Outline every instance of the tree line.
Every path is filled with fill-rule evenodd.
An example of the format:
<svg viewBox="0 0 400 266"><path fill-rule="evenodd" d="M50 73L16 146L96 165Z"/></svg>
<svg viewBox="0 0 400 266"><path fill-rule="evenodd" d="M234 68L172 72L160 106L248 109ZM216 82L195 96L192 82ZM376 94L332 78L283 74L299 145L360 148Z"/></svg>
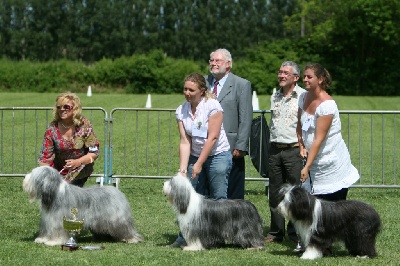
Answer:
<svg viewBox="0 0 400 266"><path fill-rule="evenodd" d="M394 67L400 58L398 43L400 28L400 0L334 0L195 0L55 0L44 2L40 0L2 0L0 4L0 56L13 61L28 61L38 63L61 60L66 60L94 66L103 60L111 60L110 65L122 58L150 54L154 51L162 51L165 57L197 64L205 73L209 53L216 48L228 48L234 57L234 72L250 80L259 93L269 93L276 84L276 71L282 61L291 60L298 62L302 66L310 61L322 63L331 73L334 79L333 93L344 95L400 95L396 88L398 75ZM166 91L174 91L177 83L171 84L166 81ZM135 81L139 86L148 87L144 79Z"/></svg>

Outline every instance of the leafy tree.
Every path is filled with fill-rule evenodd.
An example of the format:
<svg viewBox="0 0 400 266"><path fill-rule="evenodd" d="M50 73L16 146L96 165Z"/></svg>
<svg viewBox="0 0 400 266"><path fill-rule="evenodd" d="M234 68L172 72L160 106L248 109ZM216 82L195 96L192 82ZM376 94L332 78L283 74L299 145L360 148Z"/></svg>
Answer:
<svg viewBox="0 0 400 266"><path fill-rule="evenodd" d="M296 50L297 46L293 44L292 39L284 39L279 41L271 42L266 41L254 48L250 48L246 50L246 58L235 63L232 71L252 82L252 89L260 94L272 94L273 88L277 88L278 84L277 77L277 72L282 63L289 60L298 63L301 67L301 50Z"/></svg>
<svg viewBox="0 0 400 266"><path fill-rule="evenodd" d="M400 53L397 46L400 30L400 0L387 0L384 4L379 0L356 0L352 1L342 0L333 1L321 0L313 0L305 1L299 0L300 12L288 18L286 24L287 30L300 23L301 17L305 17L305 35L299 46L308 53L307 58L312 54L320 57L321 62L331 73L335 81L334 92L338 94L365 95L398 95L396 88L396 73L389 71L382 76L382 69L391 69L400 58ZM304 56L301 61L306 61Z"/></svg>
<svg viewBox="0 0 400 266"><path fill-rule="evenodd" d="M280 39L298 35L300 31L301 27L300 22L298 11L300 10L300 2L297 0L270 0L267 7L265 19L267 20L265 30L269 33L269 37L273 39ZM292 21L284 23L286 18L293 18Z"/></svg>
<svg viewBox="0 0 400 266"><path fill-rule="evenodd" d="M165 67L152 61L156 59L172 67L179 67L169 62L171 56L183 65L195 62L206 71L206 62L211 51L217 48L227 48L233 55L235 63L234 71L251 80L258 93L269 92L276 84L275 70L283 60L294 60L301 64L311 61L319 61L333 74L335 93L359 95L398 95L397 84L397 72L387 70L383 76L381 71L392 68L400 60L400 51L397 47L400 32L400 0L335 0L223 0L217 1L205 0L55 0L44 2L40 0L1 0L0 5L0 56L16 60L49 61L62 59L82 61L88 64L97 62L112 67L108 71L113 72L114 62L120 63L134 55L152 56L151 60L135 58L138 68L148 73L137 76L139 81L124 78L118 81L119 74L128 71L116 67L113 77L120 86L127 86L134 91L147 91L160 84L145 76L156 67ZM49 72L51 66L42 68ZM162 81L168 83L169 77ZM56 83L48 81L51 86ZM147 82L140 85L136 82Z"/></svg>

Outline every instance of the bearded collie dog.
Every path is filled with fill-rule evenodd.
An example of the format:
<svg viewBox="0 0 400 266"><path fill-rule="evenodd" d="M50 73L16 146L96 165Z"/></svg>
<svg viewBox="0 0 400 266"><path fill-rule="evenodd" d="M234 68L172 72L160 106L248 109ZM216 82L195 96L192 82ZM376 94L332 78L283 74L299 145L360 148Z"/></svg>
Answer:
<svg viewBox="0 0 400 266"><path fill-rule="evenodd" d="M31 201L38 201L40 209L40 231L38 236L35 240L36 243L42 243L49 246L62 245L68 240L68 236L67 232L63 227L63 217L71 217L71 209L76 208L78 212L76 217L80 220L84 220L84 229L88 229L96 236L107 236L119 241L130 243L137 243L142 241L142 237L136 230L133 219L130 205L123 193L113 186L95 186L83 188L67 183L56 169L46 166L41 166L32 170L32 172L26 175L23 181L23 189L28 194Z"/></svg>
<svg viewBox="0 0 400 266"><path fill-rule="evenodd" d="M381 228L381 221L377 212L369 205L359 201L349 200L345 200L334 202L322 200L306 192L303 188L296 186L284 185L280 191L280 202L277 207L278 212L293 223L305 247L305 250L300 259L313 259L320 258L330 253L331 244L335 241L343 241L350 255L365 258L372 258L377 256L375 245L377 235Z"/></svg>
<svg viewBox="0 0 400 266"><path fill-rule="evenodd" d="M188 178L179 174L164 183L163 192L176 213L180 230L187 244L182 250L203 250L218 246L225 243L242 246L242 248L255 249L264 249L264 241L262 225L262 220L255 206L248 201L242 200L230 200L226 199L216 200L208 199L196 192L193 187Z"/></svg>

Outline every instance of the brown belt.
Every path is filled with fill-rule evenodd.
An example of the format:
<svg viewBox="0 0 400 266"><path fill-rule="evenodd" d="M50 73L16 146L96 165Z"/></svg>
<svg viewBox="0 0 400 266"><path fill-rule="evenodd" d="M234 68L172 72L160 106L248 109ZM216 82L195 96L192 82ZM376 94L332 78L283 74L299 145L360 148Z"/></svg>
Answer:
<svg viewBox="0 0 400 266"><path fill-rule="evenodd" d="M279 143L272 142L271 144L275 147L279 149L285 149L290 148L299 147L299 143L293 143L289 144Z"/></svg>

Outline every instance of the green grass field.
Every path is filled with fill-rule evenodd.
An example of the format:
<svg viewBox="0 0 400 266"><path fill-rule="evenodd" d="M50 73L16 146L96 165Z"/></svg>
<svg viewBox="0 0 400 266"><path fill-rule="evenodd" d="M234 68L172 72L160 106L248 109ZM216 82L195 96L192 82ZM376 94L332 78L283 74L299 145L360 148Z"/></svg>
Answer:
<svg viewBox="0 0 400 266"><path fill-rule="evenodd" d="M121 182L120 189L127 196L132 208L138 230L145 238L145 242L135 245L110 242L91 242L91 237L89 233L81 235L78 240L81 245L103 245L105 250L89 251L79 250L75 252L60 251L60 247L49 247L32 242L38 230L39 210L37 205L28 203L27 195L23 193L21 188L22 178L0 178L0 192L2 196L2 207L3 213L1 221L0 258L0 265L175 265L311 265L308 261L301 261L292 251L294 244L288 241L278 244L267 244L264 251L250 251L232 247L222 248L198 252L184 252L178 249L172 249L166 246L174 241L178 230L173 212L162 193L162 180L146 180L142 179L128 180ZM398 221L400 217L398 210L399 195L398 190L388 189L351 189L348 198L365 201L373 205L381 215L383 229L378 238L377 242L378 258L363 260L348 256L342 244L335 244L333 250L334 256L317 260L311 264L326 265L397 265L400 258L398 251L398 239L400 228ZM263 218L265 231L268 232L269 220L268 204L264 192L264 186L258 182L246 182L246 199L254 203Z"/></svg>
<svg viewBox="0 0 400 266"><path fill-rule="evenodd" d="M104 107L108 113L111 109L120 107L133 108L144 108L149 95L117 94L97 94L93 88L91 97L87 97L86 94L78 94L81 99L83 106L88 107ZM349 96L333 96L340 110L399 110L400 97L375 97L367 96L363 97ZM53 106L57 93L0 93L0 106L6 107L17 106L30 106L34 107ZM179 105L185 101L183 94L174 94L170 95L151 95L152 108L169 108L176 109ZM266 110L270 108L270 95L258 95L260 110Z"/></svg>
<svg viewBox="0 0 400 266"><path fill-rule="evenodd" d="M135 245L111 242L92 242L90 233L84 233L77 239L81 245L105 245L105 250L89 251L80 250L73 252L61 251L60 247L49 247L33 243L38 230L39 210L37 204L30 204L26 195L22 190L22 177L0 177L0 193L2 200L2 217L0 221L0 265L198 265L336 265L398 265L400 258L398 251L398 238L400 231L398 205L400 198L398 189L364 189L356 188L350 189L348 198L365 201L376 208L382 219L383 229L378 237L377 244L378 257L374 259L359 259L348 256L342 244L335 244L333 250L334 256L321 259L311 262L301 260L291 252L295 245L288 241L278 244L267 244L264 251L250 251L232 247L227 247L199 252L184 252L178 249L172 249L166 246L173 242L179 229L175 222L175 217L162 192L162 180L134 179L122 179L119 189L127 196L132 208L137 229L145 238L145 242ZM117 107L145 108L147 95L117 95L97 94L94 90L92 98L80 95L84 107L103 107L108 112ZM335 97L341 110L396 110L400 98L362 97L340 97ZM0 107L23 106L52 106L57 94L20 93L16 94L0 93ZM246 199L254 203L263 218L264 231L268 233L269 219L268 203L265 193L265 188L262 182L246 181ZM152 108L175 108L185 100L182 95L152 95ZM269 96L259 96L261 109L268 109ZM18 161L18 158L3 156L1 164L11 165L13 160ZM28 142L19 144L20 149L30 146ZM35 152L33 148L26 156L33 157ZM93 177L87 185L96 185ZM38 120L47 120L44 116ZM39 132L40 137L44 132ZM9 151L4 151L5 156Z"/></svg>

